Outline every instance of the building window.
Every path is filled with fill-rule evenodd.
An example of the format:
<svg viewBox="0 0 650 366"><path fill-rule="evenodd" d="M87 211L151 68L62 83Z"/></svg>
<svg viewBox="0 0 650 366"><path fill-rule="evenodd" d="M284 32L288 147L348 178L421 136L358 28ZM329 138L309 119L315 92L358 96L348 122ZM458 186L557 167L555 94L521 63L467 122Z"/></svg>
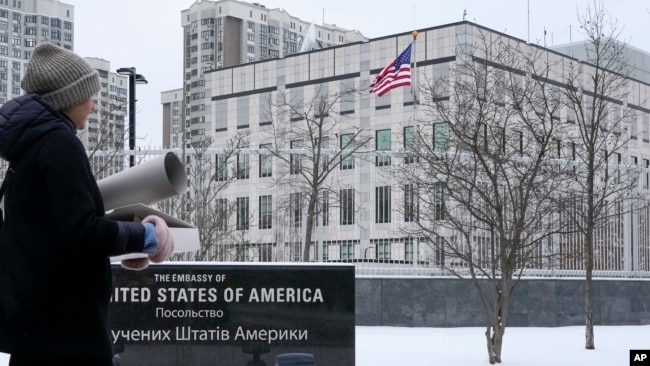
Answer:
<svg viewBox="0 0 650 366"><path fill-rule="evenodd" d="M375 206L375 223L391 223L391 186L384 186L382 187L376 187Z"/></svg>
<svg viewBox="0 0 650 366"><path fill-rule="evenodd" d="M318 141L319 153L318 151L319 165L321 170L323 171L327 170L327 169L329 165L329 161L330 157L328 149L329 149L329 138L327 137L323 137Z"/></svg>
<svg viewBox="0 0 650 366"><path fill-rule="evenodd" d="M552 157L561 158L562 152L562 144L560 140L556 138L553 138L551 142L551 155Z"/></svg>
<svg viewBox="0 0 650 366"><path fill-rule="evenodd" d="M418 220L418 216L419 206L416 197L415 184L406 184L404 187L404 222L414 222Z"/></svg>
<svg viewBox="0 0 650 366"><path fill-rule="evenodd" d="M259 196L259 229L272 229L272 196L270 195Z"/></svg>
<svg viewBox="0 0 650 366"><path fill-rule="evenodd" d="M291 217L290 226L295 227L302 227L302 201L301 203L302 193L290 193L290 203L289 201L290 208L290 213Z"/></svg>
<svg viewBox="0 0 650 366"><path fill-rule="evenodd" d="M443 183L438 182L434 183L433 190L433 207L434 211L432 217L433 215L434 220L445 220L445 195Z"/></svg>
<svg viewBox="0 0 650 366"><path fill-rule="evenodd" d="M237 178L240 179L249 179L250 175L250 155L247 153L239 153L237 156Z"/></svg>
<svg viewBox="0 0 650 366"><path fill-rule="evenodd" d="M414 239L412 238L406 238L404 242L404 255L405 261L410 262L414 261Z"/></svg>
<svg viewBox="0 0 650 366"><path fill-rule="evenodd" d="M228 203L227 199L223 198L216 199L216 211L217 215L216 222L216 230L222 232L227 231L228 213Z"/></svg>
<svg viewBox="0 0 650 366"><path fill-rule="evenodd" d="M215 179L218 181L226 181L228 178L228 173L227 160L225 155L223 154L217 154L216 157L216 175Z"/></svg>
<svg viewBox="0 0 650 366"><path fill-rule="evenodd" d="M260 144L259 161L259 177L272 177L272 157L270 154L271 144Z"/></svg>
<svg viewBox="0 0 650 366"><path fill-rule="evenodd" d="M435 250L435 264L440 267L443 267L445 264L445 255L444 242L444 238L440 237L436 237L434 246Z"/></svg>
<svg viewBox="0 0 650 366"><path fill-rule="evenodd" d="M341 199L340 208L340 225L353 225L355 222L354 197L354 193L353 189L345 189L340 191L340 201Z"/></svg>
<svg viewBox="0 0 650 366"><path fill-rule="evenodd" d="M517 153L521 155L523 155L524 144L523 137L523 133L520 131L515 131L515 133L514 134L516 139L518 140L516 145L517 147Z"/></svg>
<svg viewBox="0 0 650 366"><path fill-rule="evenodd" d="M317 201L318 207L318 211L320 215L321 220L316 220L317 226L319 223L323 226L329 226L329 194L327 190L320 191L318 202Z"/></svg>
<svg viewBox="0 0 650 366"><path fill-rule="evenodd" d="M319 254L322 254L322 257L318 257L319 259L322 258L322 261L328 261L329 259L329 243L331 242L324 242L322 246L321 251ZM316 248L318 248L318 245L316 245Z"/></svg>
<svg viewBox="0 0 650 366"><path fill-rule="evenodd" d="M201 44L201 48L202 50L209 49L214 49L214 42L205 42Z"/></svg>
<svg viewBox="0 0 650 366"><path fill-rule="evenodd" d="M350 154L342 152L351 148L353 143L353 134L342 134L340 137L340 148L342 151L341 155L342 155L340 167L341 170L347 170L354 169L354 157Z"/></svg>
<svg viewBox="0 0 650 366"><path fill-rule="evenodd" d="M643 188L646 189L650 188L650 173L648 173L648 169L650 169L650 160L646 159L643 159L643 167L645 168L645 172L643 175Z"/></svg>
<svg viewBox="0 0 650 366"><path fill-rule="evenodd" d="M353 241L343 241L342 243L341 241L340 252L340 259L343 260L353 260L354 258L354 253L355 245Z"/></svg>
<svg viewBox="0 0 650 366"><path fill-rule="evenodd" d="M249 197L237 197L237 230L249 230Z"/></svg>
<svg viewBox="0 0 650 366"><path fill-rule="evenodd" d="M415 154L416 150L416 144L417 140L416 129L414 126L409 126L404 128L404 151L408 154L405 158L405 163L408 164L413 163L417 161L417 155Z"/></svg>
<svg viewBox="0 0 650 366"><path fill-rule="evenodd" d="M576 119L576 110L572 105L568 105L567 108L567 123L575 123Z"/></svg>
<svg viewBox="0 0 650 366"><path fill-rule="evenodd" d="M390 260L391 258L391 244L389 239L378 239L376 242L376 259L381 260Z"/></svg>
<svg viewBox="0 0 650 366"><path fill-rule="evenodd" d="M376 151L391 151L391 129L386 130L380 130L376 131ZM380 152L376 157L376 166L387 166L391 164L391 159L390 155L382 155Z"/></svg>
<svg viewBox="0 0 650 366"><path fill-rule="evenodd" d="M449 127L447 122L441 122L439 123L435 123L433 127L433 150L436 152L446 152L449 148Z"/></svg>
<svg viewBox="0 0 650 366"><path fill-rule="evenodd" d="M302 162L302 154L300 153L297 154L293 153L290 156L290 174L299 174L301 170ZM303 142L300 140L294 140L290 142L290 149L301 149L303 146Z"/></svg>

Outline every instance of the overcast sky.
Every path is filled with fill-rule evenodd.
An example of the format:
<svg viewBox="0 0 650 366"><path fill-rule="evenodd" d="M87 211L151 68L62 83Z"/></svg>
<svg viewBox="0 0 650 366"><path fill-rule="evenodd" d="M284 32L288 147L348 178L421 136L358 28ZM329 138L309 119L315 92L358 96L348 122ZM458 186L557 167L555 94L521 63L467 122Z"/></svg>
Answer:
<svg viewBox="0 0 650 366"><path fill-rule="evenodd" d="M162 138L160 92L182 87L182 45L181 10L189 8L195 1L186 0L62 0L75 6L75 51L83 57L97 57L110 61L113 72L120 67L133 67L150 82L146 85L138 85L136 91L137 103L136 130L138 147L161 146ZM468 11L465 19L534 43L552 45L578 41L583 38L578 25L577 16L593 1L585 0L405 0L399 1L371 0L253 0L270 8L283 8L290 14L308 21L332 23L344 28L358 30L367 37L374 38L456 22L463 19L463 11ZM650 39L648 35L650 19L650 0L603 0L605 7L622 31L623 40L636 47L650 52ZM544 40L544 28L548 32Z"/></svg>

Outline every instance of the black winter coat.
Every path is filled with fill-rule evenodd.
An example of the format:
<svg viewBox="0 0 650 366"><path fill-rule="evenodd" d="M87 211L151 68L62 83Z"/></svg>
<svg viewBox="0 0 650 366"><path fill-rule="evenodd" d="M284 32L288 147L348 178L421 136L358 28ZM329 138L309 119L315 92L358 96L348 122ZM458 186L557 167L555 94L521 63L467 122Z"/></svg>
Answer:
<svg viewBox="0 0 650 366"><path fill-rule="evenodd" d="M108 308L112 290L112 277L109 256L142 251L144 239L144 227L138 223L118 222L105 218L102 198L92 173L84 146L78 138L72 122L64 115L54 110L37 95L25 95L9 101L0 108L0 157L14 165L14 172L8 174L8 184L4 198L5 219L0 232L0 322L4 322L0 331L0 341L9 341L12 354L55 358L108 359L112 358L112 346L108 313Z"/></svg>

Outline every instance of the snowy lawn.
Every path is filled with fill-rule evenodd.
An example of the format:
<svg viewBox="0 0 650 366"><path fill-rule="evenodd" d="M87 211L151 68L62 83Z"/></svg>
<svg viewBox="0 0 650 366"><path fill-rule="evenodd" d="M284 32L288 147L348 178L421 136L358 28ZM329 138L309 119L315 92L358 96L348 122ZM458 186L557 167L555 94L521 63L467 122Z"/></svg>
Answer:
<svg viewBox="0 0 650 366"><path fill-rule="evenodd" d="M650 349L650 325L643 326L595 326L595 350L584 350L584 326L549 328L506 328L501 366L575 366L579 365L600 366L622 366L629 365L629 349ZM417 328L365 327L357 326L356 331L356 366L390 366L394 365L423 366L472 366L489 365L483 328Z"/></svg>

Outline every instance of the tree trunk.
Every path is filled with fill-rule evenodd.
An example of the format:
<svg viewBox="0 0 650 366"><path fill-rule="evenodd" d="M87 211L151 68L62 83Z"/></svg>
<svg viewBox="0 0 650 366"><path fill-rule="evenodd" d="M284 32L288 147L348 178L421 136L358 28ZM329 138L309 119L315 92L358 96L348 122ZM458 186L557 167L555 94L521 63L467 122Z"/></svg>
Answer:
<svg viewBox="0 0 650 366"><path fill-rule="evenodd" d="M586 271L585 294L585 306L586 326L585 333L586 338L585 349L595 349L594 339L593 310L593 284L592 280L593 262L593 234L588 233L586 243L586 260L585 267Z"/></svg>
<svg viewBox="0 0 650 366"><path fill-rule="evenodd" d="M501 356L503 340L505 329L498 324L495 326L488 326L485 333L487 342L487 346L490 364L501 363Z"/></svg>
<svg viewBox="0 0 650 366"><path fill-rule="evenodd" d="M585 349L595 349L594 341L593 322L593 291L592 276L594 260L594 245L595 211L594 197L595 183L594 185L595 178L594 169L592 168L593 164L590 164L590 168L588 173L587 192L589 205L587 215L587 230L585 238L585 270L586 274L585 291L585 316L586 320L585 337Z"/></svg>
<svg viewBox="0 0 650 366"><path fill-rule="evenodd" d="M303 250L303 262L310 262L310 250L312 238L313 228L315 215L316 201L318 198L318 191L316 190L314 195L314 191L310 192L309 201L307 211L306 224L305 222L306 227Z"/></svg>
<svg viewBox="0 0 650 366"><path fill-rule="evenodd" d="M494 313L492 317L492 324L488 325L485 335L486 336L489 360L490 364L501 363L502 361L502 348L509 309L509 297L510 293L509 289L511 280L503 278L499 281L503 282L494 289L498 292L495 294Z"/></svg>

